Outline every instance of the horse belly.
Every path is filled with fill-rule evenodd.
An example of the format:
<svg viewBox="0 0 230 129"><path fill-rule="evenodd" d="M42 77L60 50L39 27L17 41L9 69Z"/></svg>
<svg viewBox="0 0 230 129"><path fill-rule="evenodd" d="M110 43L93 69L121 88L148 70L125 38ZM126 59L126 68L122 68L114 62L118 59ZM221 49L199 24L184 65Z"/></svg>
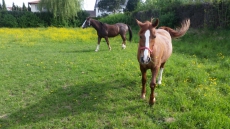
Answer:
<svg viewBox="0 0 230 129"><path fill-rule="evenodd" d="M108 37L114 37L118 35L119 34L119 30L117 26L112 26L108 27Z"/></svg>

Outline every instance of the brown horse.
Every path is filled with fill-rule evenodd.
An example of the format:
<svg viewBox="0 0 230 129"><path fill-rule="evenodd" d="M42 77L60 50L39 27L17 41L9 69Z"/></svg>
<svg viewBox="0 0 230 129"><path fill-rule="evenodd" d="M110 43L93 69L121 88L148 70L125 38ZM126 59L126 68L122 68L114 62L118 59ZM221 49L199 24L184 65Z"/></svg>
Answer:
<svg viewBox="0 0 230 129"><path fill-rule="evenodd" d="M111 50L111 46L110 46L108 38L110 37L114 37L118 35L120 35L123 41L122 44L122 48L125 49L126 47L126 32L129 31L129 41L131 41L132 37L132 32L131 27L123 23L117 23L112 25L106 24L96 20L89 17L84 21L84 22L82 26L83 29L87 27L91 26L96 29L98 37L98 43L97 47L95 51L98 51L99 49L101 38L105 38L106 41L109 48L109 50Z"/></svg>
<svg viewBox="0 0 230 129"><path fill-rule="evenodd" d="M183 22L182 21L181 27L175 30L172 29L168 27L161 27L158 29L156 29L159 23L158 19L155 20L151 20L151 22L147 21L143 23L137 20L136 21L140 28L139 35L140 36L138 50L137 54L137 58L139 62L140 68L142 75L142 89L141 96L144 100L146 92L146 73L147 69L150 69L152 73L152 77L150 85L151 91L149 102L150 106L154 104L155 100L154 90L156 86L156 77L158 73L159 69L160 69L158 80L157 84L161 84L162 79L162 75L165 63L170 56L172 52L172 39L170 38L177 38L182 36L186 33L189 28L190 24L190 20L188 19Z"/></svg>

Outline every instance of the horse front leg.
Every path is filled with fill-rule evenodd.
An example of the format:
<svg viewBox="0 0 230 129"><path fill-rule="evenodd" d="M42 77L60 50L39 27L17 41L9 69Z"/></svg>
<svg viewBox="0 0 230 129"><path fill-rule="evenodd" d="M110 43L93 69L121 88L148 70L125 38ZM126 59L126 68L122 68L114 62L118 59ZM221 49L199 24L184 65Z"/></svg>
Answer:
<svg viewBox="0 0 230 129"><path fill-rule="evenodd" d="M156 77L158 73L159 68L157 67L153 68L151 71L152 73L152 77L150 85L151 91L149 102L150 105L153 105L155 102L156 101L154 92L156 85Z"/></svg>
<svg viewBox="0 0 230 129"><path fill-rule="evenodd" d="M111 50L111 47L109 43L108 37L105 37L105 39L107 43L109 50Z"/></svg>
<svg viewBox="0 0 230 129"><path fill-rule="evenodd" d="M97 52L99 50L100 46L101 37L98 37L98 41L97 46L95 51Z"/></svg>
<svg viewBox="0 0 230 129"><path fill-rule="evenodd" d="M146 89L146 79L147 81L146 72L148 70L141 68L139 69L141 69L142 77L142 84L141 97L143 99L145 99Z"/></svg>

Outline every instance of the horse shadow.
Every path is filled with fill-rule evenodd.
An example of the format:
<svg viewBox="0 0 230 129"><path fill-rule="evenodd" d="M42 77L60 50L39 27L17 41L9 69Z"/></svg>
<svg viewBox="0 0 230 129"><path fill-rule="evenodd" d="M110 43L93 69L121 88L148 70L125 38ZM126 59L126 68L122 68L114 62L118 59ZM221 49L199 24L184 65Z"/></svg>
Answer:
<svg viewBox="0 0 230 129"><path fill-rule="evenodd" d="M103 96L103 92L102 92L98 95L96 94L90 95L88 91L89 91L89 88L88 88L90 84L86 84L84 85L75 85L67 87L60 88L54 91L50 92L50 94L42 98L41 99L41 100L36 103L29 106L27 108L21 109L11 114L4 119L0 121L2 128L6 128L13 127L16 125L24 125L30 123L35 123L41 121L46 121L50 119L59 118L64 117L70 115L76 115L84 111L90 112L95 110L95 107L91 106L97 103L100 103L100 101L94 100L93 97L98 96L96 97ZM104 86L108 84L106 84L97 84L103 87ZM97 110L104 110L98 108ZM97 89L93 89L91 90L95 90Z"/></svg>
<svg viewBox="0 0 230 129"><path fill-rule="evenodd" d="M48 94L35 103L27 106L26 108L19 109L15 112L7 115L6 118L0 119L1 128L9 128L14 127L19 125L21 126L29 124L32 124L44 121L48 121L53 119L57 119L64 118L68 116L78 116L83 113L87 113L96 112L101 114L105 113L108 109L104 106L97 106L105 103L108 99L106 93L109 89L112 93L115 86L111 86L111 82L103 82L97 83L90 81L86 84L77 84L70 86L64 86L56 90L52 91ZM124 107L125 110L129 110L129 105L126 106L128 107ZM125 84L120 86L124 88ZM116 99L113 100L116 104Z"/></svg>

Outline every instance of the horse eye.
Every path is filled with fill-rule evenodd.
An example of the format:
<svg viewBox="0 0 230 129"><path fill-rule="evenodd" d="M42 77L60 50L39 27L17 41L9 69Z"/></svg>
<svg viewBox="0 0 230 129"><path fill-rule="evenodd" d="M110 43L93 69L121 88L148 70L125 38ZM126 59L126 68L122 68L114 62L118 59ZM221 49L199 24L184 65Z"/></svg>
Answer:
<svg viewBox="0 0 230 129"><path fill-rule="evenodd" d="M140 39L142 39L142 36L140 36Z"/></svg>

